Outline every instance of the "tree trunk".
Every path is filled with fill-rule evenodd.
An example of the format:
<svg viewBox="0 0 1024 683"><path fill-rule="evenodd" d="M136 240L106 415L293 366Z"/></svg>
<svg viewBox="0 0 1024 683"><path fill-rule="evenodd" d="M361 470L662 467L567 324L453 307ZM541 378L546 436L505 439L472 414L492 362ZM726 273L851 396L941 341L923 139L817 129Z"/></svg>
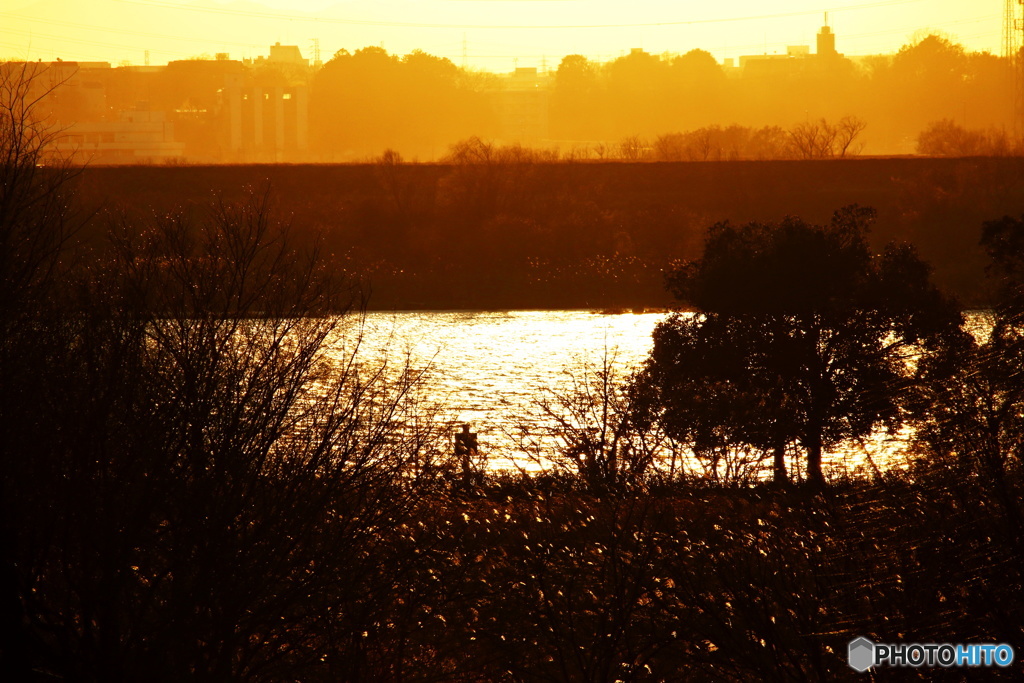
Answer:
<svg viewBox="0 0 1024 683"><path fill-rule="evenodd" d="M776 485L781 487L788 484L788 479L785 462L785 443L775 445L773 452L773 478Z"/></svg>
<svg viewBox="0 0 1024 683"><path fill-rule="evenodd" d="M822 470L822 446L820 434L813 434L808 439L805 445L807 452L807 478L809 483L815 487L824 487L825 483Z"/></svg>

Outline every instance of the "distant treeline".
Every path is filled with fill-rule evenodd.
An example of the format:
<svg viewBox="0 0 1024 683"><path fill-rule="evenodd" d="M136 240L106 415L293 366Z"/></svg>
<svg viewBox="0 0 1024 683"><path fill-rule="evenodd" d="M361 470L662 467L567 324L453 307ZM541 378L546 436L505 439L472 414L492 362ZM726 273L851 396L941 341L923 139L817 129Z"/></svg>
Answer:
<svg viewBox="0 0 1024 683"><path fill-rule="evenodd" d="M696 48L684 54L653 55L638 49L604 64L574 54L563 57L551 81L516 82L491 74L462 71L450 61L416 51L403 57L375 47L337 53L312 79L311 130L320 160L347 160L379 154L389 147L408 157L439 159L454 140L472 136L534 145L545 139L566 150L608 148L634 136L645 139L712 126L788 129L803 122L856 117L869 125L862 140L868 153L913 153L918 135L931 123L948 118L973 129L1004 128L1012 115L1012 71L1008 60L986 53L970 53L946 38L930 34L904 46L897 54L860 58L856 62L839 54L798 57L751 57L731 71L716 62L710 53Z"/></svg>
<svg viewBox="0 0 1024 683"><path fill-rule="evenodd" d="M437 165L408 164L392 153L370 165L337 165L86 168L79 177L79 194L85 206L158 212L207 203L215 196L240 199L244 188L269 185L277 212L290 221L304 241L317 236L339 270L361 279L371 290L370 306L381 308L464 308L645 307L669 305L662 275L676 260L699 257L705 228L719 221L775 220L786 214L822 221L838 206L856 203L877 207L879 219L870 237L877 249L892 239L909 240L936 269L936 281L957 293L966 305L985 305L984 258L977 244L977 227L990 217L1017 213L1024 200L1023 162L1018 158L908 159L695 163L552 163L524 148L494 146L471 140L456 148L453 163ZM88 230L98 237L105 232L107 210L99 212Z"/></svg>
<svg viewBox="0 0 1024 683"><path fill-rule="evenodd" d="M602 159L806 158L809 148L790 149L797 127L839 126L842 121L857 121L862 130L847 151L877 154L991 153L993 146L918 144L920 135L941 122L989 136L1012 130L1014 79L1011 61L988 53L972 53L946 38L930 34L907 44L897 54L850 58L838 54L751 55L734 65L721 65L704 49L656 55L637 49L607 62L596 62L577 54L565 56L551 73L523 68L509 75L471 71L419 50L402 56L375 46L339 51L320 68L270 61L251 64L229 60L179 60L154 70L84 68L42 104L46 114L61 125L90 124L69 133L68 149L102 163L122 163L127 157L207 163L228 161L361 162L393 149L409 160L436 161L445 158L454 142L472 137L551 150L564 157ZM141 109L170 124L161 140L183 146L176 152L154 149L151 130L141 147L113 148L112 129L91 124L123 124ZM48 84L71 78L74 67L55 67L45 79ZM699 138L679 149L672 137L683 134ZM743 130L753 135L738 153L736 135ZM1016 141L997 149L1017 149ZM263 99L288 96L289 101Z"/></svg>

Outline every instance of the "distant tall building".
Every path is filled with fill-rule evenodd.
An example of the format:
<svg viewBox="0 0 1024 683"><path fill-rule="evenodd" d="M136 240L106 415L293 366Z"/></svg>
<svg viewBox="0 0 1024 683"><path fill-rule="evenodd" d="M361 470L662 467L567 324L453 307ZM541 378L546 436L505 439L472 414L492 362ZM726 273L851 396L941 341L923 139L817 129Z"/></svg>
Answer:
<svg viewBox="0 0 1024 683"><path fill-rule="evenodd" d="M838 56L835 45L835 35L832 31L827 22L827 12L825 18L825 25L821 27L820 31L817 35L817 55L822 56Z"/></svg>

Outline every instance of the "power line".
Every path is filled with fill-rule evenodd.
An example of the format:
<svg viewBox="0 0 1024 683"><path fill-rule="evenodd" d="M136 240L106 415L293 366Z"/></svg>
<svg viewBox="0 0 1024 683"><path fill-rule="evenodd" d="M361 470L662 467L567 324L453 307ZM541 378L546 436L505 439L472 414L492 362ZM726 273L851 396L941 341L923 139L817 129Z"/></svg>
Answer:
<svg viewBox="0 0 1024 683"><path fill-rule="evenodd" d="M163 39L201 43L205 41L193 37L102 27L84 23L51 19L24 18L25 21L35 21L45 24L142 38ZM458 49L464 63L470 58L475 60L506 59L514 57L539 58L544 55L528 55L514 49L514 45L503 45L517 54L499 55L468 55L464 41L458 48L443 49L437 53L440 57L457 58L455 54ZM140 49L137 45L62 36L53 34L32 32L35 36L78 44L132 51ZM842 34L844 42L861 42L872 37L901 33L911 29L884 29L870 32ZM941 26L948 26L982 22L989 19L998 18L994 13L980 16L945 22ZM247 43L216 40L207 42L211 45L238 46L250 49L259 49L263 43ZM922 0L897 0L893 2L878 2L854 5L839 9L863 8L920 1ZM155 2L142 2L138 0L120 0L140 4L160 6L166 5L184 9L199 9L205 12L204 8L186 7ZM159 49L153 51L171 56L187 56L193 53ZM217 14L246 14L239 10L224 10L212 9ZM990 36L990 32L976 33L969 35L961 35L960 39ZM728 21L739 21L744 18L734 18L718 20L699 20L703 22ZM0 28L0 33L24 33L14 29ZM6 12L0 12L0 17L8 17L19 18L17 14ZM764 16L789 16L807 13L805 12L788 13ZM784 41L774 41L771 46L776 47L788 44ZM732 51L749 47L732 45ZM258 13L262 15L281 17L286 15ZM717 52L725 48L704 47ZM493 48L500 44L490 43ZM13 47L13 43L6 44Z"/></svg>
<svg viewBox="0 0 1024 683"><path fill-rule="evenodd" d="M820 9L746 16L688 20L629 23L589 24L525 24L521 25L507 24L450 24L328 18L217 7L207 7L184 5L156 0L117 0L125 3L170 9L255 18L296 21L308 21L351 25L413 28L495 30L583 29L636 28L729 23L822 14ZM926 0L882 0L874 2L831 8L829 12L840 12L917 3Z"/></svg>
<svg viewBox="0 0 1024 683"><path fill-rule="evenodd" d="M263 43L227 41L226 40L204 41L193 36L185 36L120 29L75 22L31 18L26 20L53 25L125 35L149 38L165 39L195 43L208 42L213 44L258 49L264 47ZM916 29L915 26L905 28L893 28L861 33L846 33L842 36L844 40L883 35L892 35ZM998 18L998 14L987 14L985 15L943 22L943 26L977 23ZM83 39L63 38L58 35L41 33L36 35L54 39L60 39L77 42L94 42ZM131 46L95 41L94 44L115 47L133 47ZM0 12L0 17L15 17L15 14ZM13 29L0 29L0 31L19 32ZM458 49L465 49L465 39ZM169 54L183 54L178 52L163 51ZM516 47L510 44L503 44L507 47ZM776 43L783 44L784 40Z"/></svg>
<svg viewBox="0 0 1024 683"><path fill-rule="evenodd" d="M110 29L72 22L64 22L52 20L45 23L106 31L123 35L136 35L142 37L171 39L202 44L203 40L179 36ZM136 50L138 46L129 44L70 37L49 33L33 32L34 36L99 47L105 47L129 50ZM516 56L531 58L541 58L542 54L526 54L513 50L517 54L489 55L481 54L469 55L464 42L456 48L453 44L448 48L438 52L438 56L454 57L456 49L464 60L470 56L474 59L489 58L510 58ZM904 28L894 28L858 33L847 33L842 35L844 42L879 36L899 34L914 30L914 26ZM947 26L981 22L995 17L995 14L946 22L942 26ZM263 43L244 43L212 40L211 45L230 45L256 49L263 47ZM191 52L154 49L158 53L177 56L191 55ZM732 45L732 49L751 49L761 45ZM0 28L0 33L22 33L15 29ZM775 47L786 45L787 41L774 41L769 44ZM314 39L314 52L318 46L319 40ZM988 35L987 32L963 37L974 37L978 35ZM510 44L499 44L504 47L515 48Z"/></svg>

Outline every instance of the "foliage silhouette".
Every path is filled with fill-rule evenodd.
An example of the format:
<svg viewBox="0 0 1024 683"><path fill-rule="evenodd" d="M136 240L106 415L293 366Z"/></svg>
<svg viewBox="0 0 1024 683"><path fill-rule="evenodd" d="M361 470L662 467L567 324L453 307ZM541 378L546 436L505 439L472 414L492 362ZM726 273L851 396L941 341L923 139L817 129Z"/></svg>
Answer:
<svg viewBox="0 0 1024 683"><path fill-rule="evenodd" d="M817 122L806 122L797 125L789 131L791 142L799 158L807 159L840 158L856 152L855 141L867 125L864 120L854 116L845 116L833 124L823 118Z"/></svg>
<svg viewBox="0 0 1024 683"><path fill-rule="evenodd" d="M427 408L414 402L415 373L369 365L337 346L345 339L358 348L358 319L338 315L352 295L329 278L314 254L293 249L286 231L273 223L265 193L241 205L218 204L198 218L187 213L113 226L111 253L58 283L73 294L66 303L42 311L10 352L21 362L4 366L3 386L18 401L5 401L1 417L5 441L3 521L15 567L3 578L25 612L19 621L25 650L3 652L19 668L86 680L272 680L322 666L326 657L344 663L348 639L390 598L385 583L398 577L372 568L402 547L380 542L374 531L405 521L416 505L416 491L435 477L439 434Z"/></svg>
<svg viewBox="0 0 1024 683"><path fill-rule="evenodd" d="M39 65L0 63L0 388L0 437L3 441L0 482L0 589L0 672L19 680L30 677L32 658L39 650L39 644L25 624L27 618L18 548L21 529L6 503L19 494L26 481L22 476L31 463L27 454L17 452L16 417L38 397L33 391L24 391L18 379L32 374L40 341L40 320L63 294L60 285L68 257L65 247L82 226L83 218L72 209L79 170L72 167L68 158L53 153L49 146L60 132L45 120L41 103L60 83L54 83L52 74ZM30 412L25 418L36 423L41 416Z"/></svg>
<svg viewBox="0 0 1024 683"><path fill-rule="evenodd" d="M782 477L781 455L791 443L806 453L808 480L823 485L822 450L846 439L868 436L879 425L893 430L903 422L901 398L913 379L907 361L945 336L957 334L962 320L956 306L929 283L927 267L907 245L892 245L880 256L873 256L864 237L875 212L854 206L837 211L829 225L819 227L791 217L776 224L753 223L740 227L720 223L709 230L703 258L680 266L668 276L668 285L678 300L697 309L696 313L676 313L656 329L652 354L636 384L657 419L661 420L672 437L692 443L697 452L712 454L736 445L775 454L775 475Z"/></svg>
<svg viewBox="0 0 1024 683"><path fill-rule="evenodd" d="M990 258L989 270L998 293L998 303L988 321L990 328L947 344L921 367L922 384L918 433L923 457L935 468L948 471L959 477L978 481L980 490L1003 514L1006 525L1006 537L1012 539L1017 553L1024 552L1020 483L1024 468L1020 453L1024 442L1022 411L1024 404L1024 269L1024 219L1007 216L984 223L981 242Z"/></svg>
<svg viewBox="0 0 1024 683"><path fill-rule="evenodd" d="M350 53L340 50L313 76L310 115L311 133L318 145L320 160L350 160L379 154L386 148L396 149L405 157L437 159L451 142L467 135L492 134L494 115L485 94L471 82L468 74L448 60L416 50L402 57L389 54L378 46L369 46Z"/></svg>
<svg viewBox="0 0 1024 683"><path fill-rule="evenodd" d="M6 325L45 299L53 282L50 276L58 265L62 249L83 222L83 216L76 217L71 208L74 192L74 180L81 170L72 167L69 159L54 152L51 145L61 132L42 117L41 102L62 83L52 83L53 77L45 67L30 63L18 64L0 63L0 246L0 317Z"/></svg>
<svg viewBox="0 0 1024 683"><path fill-rule="evenodd" d="M682 458L677 445L669 440L659 424L640 421L636 395L628 391L628 383L616 363L614 352L607 350L599 366L585 365L581 372L566 371L568 386L560 390L550 389L536 399L536 407L547 424L539 430L526 423L520 425L520 447L537 465L580 483L584 489L595 495L617 495L627 491L641 489L654 477L676 478L683 469Z"/></svg>

